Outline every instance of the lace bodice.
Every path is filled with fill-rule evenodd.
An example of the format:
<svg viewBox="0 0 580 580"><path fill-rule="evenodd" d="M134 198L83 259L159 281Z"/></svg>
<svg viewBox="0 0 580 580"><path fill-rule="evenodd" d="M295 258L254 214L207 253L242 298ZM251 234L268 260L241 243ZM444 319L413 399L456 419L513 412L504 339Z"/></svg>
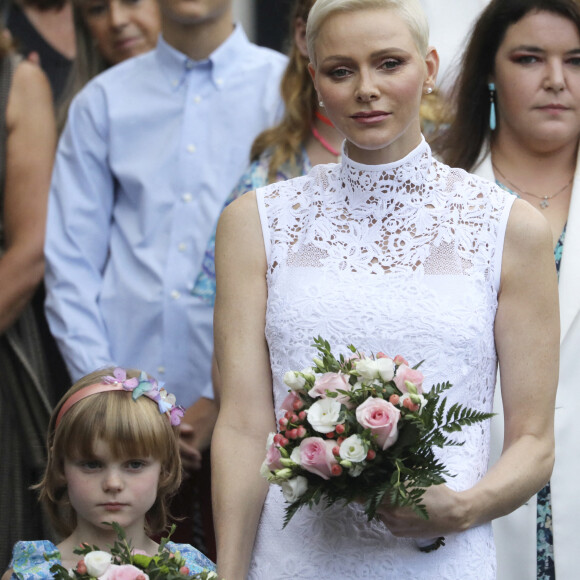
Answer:
<svg viewBox="0 0 580 580"><path fill-rule="evenodd" d="M422 369L428 385L448 380L454 384L447 399L491 412L496 369L493 328L497 302L504 234L512 198L491 183L433 160L429 146L424 141L404 159L389 165L367 166L352 162L343 151L343 163L315 167L307 176L259 189L257 195L268 261L268 295L266 330L272 368L276 409L288 392L281 378L288 369L299 370L310 364L313 355L312 338L320 334L330 342L334 352L346 353L350 342L366 353L382 351L392 356L400 353L413 364L425 359ZM283 500L277 487L271 488L264 508L256 542L251 578L374 578L406 578L421 579L494 578L493 541L489 524L449 538L446 547L428 555L418 552L413 541L394 538L380 522L368 523L357 506L339 507L328 510L301 510L281 533ZM489 442L489 424L479 424L459 434L465 444L440 453L454 477L448 483L454 490L472 487L486 470Z"/></svg>

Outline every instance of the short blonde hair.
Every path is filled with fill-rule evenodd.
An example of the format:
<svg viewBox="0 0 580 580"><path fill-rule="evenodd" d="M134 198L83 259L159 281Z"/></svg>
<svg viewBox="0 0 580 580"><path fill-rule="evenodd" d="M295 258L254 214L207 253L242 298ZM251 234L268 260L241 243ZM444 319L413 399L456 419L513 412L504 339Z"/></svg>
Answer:
<svg viewBox="0 0 580 580"><path fill-rule="evenodd" d="M422 56L426 56L429 44L429 25L425 14L418 0L317 0L310 12L307 24L306 35L309 58L313 64L316 64L315 49L315 43L323 23L332 14L343 12L352 12L369 9L392 8L398 11L407 24L419 51Z"/></svg>
<svg viewBox="0 0 580 580"><path fill-rule="evenodd" d="M102 382L103 378L113 374L113 368L106 368L92 373L82 378L64 395L54 410L50 421L47 440L48 452L48 461L42 481L36 486L40 491L40 498L45 506L58 533L68 537L77 526L76 515L69 502L64 467L65 460L93 456L95 440L101 439L107 442L115 458L151 456L161 462L161 468L156 501L147 514L147 531L157 533L166 529L168 516L167 501L169 496L177 491L181 482L181 463L179 452L177 428L172 427L166 414L161 414L156 403L144 395L133 401L130 391L109 391L95 394L80 400L67 410L56 426L56 419L61 408L68 398L81 389ZM127 377L139 377L140 371L127 369Z"/></svg>

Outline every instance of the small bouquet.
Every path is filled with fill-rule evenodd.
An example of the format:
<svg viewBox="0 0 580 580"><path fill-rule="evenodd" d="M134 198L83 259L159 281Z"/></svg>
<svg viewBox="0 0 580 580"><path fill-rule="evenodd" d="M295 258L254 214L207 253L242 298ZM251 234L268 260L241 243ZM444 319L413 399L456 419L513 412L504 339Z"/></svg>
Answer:
<svg viewBox="0 0 580 580"><path fill-rule="evenodd" d="M214 571L204 570L200 573L190 577L185 560L178 552L172 553L165 547L175 529L173 525L168 537L161 539L157 555L153 556L135 552L128 541L124 529L115 522L110 524L114 529L118 537L109 552L101 551L98 547L85 544L73 551L82 556L75 569L69 571L60 564L54 564L50 569L54 579L61 580L81 579L86 580L100 579L107 580L175 580L179 579L218 580L218 576Z"/></svg>
<svg viewBox="0 0 580 580"><path fill-rule="evenodd" d="M418 369L421 363L411 367L401 355L391 359L381 352L367 357L350 344L351 357L335 357L331 352L329 343L319 337L313 340L320 357L312 359L315 366L298 371L288 371L283 378L290 391L281 408L286 413L278 420L279 430L268 437L266 458L260 472L270 482L281 486L286 502L284 527L301 506L318 504L324 496L327 506L339 501L346 503L363 499L366 516L371 520L384 497L394 506L408 506L423 518L428 519L428 513L421 499L427 487L445 482L444 476L450 476L442 462L435 457L433 448L461 444L449 436L465 427L490 418L493 414L480 412L455 404L446 409L446 399L440 395L452 386L448 383L434 385L427 393L423 391L423 375Z"/></svg>

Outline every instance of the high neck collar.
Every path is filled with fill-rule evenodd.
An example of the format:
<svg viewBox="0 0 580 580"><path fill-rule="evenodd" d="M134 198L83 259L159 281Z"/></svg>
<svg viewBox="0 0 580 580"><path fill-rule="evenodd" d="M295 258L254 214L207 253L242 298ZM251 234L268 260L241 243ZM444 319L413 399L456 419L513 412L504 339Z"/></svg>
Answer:
<svg viewBox="0 0 580 580"><path fill-rule="evenodd" d="M372 165L365 164L354 161L348 155L347 141L345 140L342 145L342 163L341 174L350 174L354 171L359 172L371 173L380 172L393 172L400 167L409 164L416 164L420 162L422 166L426 161L430 164L432 155L431 150L424 137L422 136L421 142L404 157L391 163ZM420 160L424 156L426 160Z"/></svg>
<svg viewBox="0 0 580 580"><path fill-rule="evenodd" d="M342 149L342 161L339 167L339 177L344 192L350 199L351 203L365 203L369 196L377 194L382 197L397 198L404 192L409 190L409 184L415 189L420 188L425 183L432 164L432 156L431 149L423 137L418 146L408 153L405 157L390 163L375 165L368 165L354 161L348 157L347 147L345 142Z"/></svg>

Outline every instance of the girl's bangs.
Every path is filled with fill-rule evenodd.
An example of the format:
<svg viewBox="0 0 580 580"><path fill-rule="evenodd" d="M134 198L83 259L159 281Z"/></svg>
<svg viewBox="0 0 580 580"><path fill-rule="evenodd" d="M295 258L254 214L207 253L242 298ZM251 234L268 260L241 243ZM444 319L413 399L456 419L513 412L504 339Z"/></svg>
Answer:
<svg viewBox="0 0 580 580"><path fill-rule="evenodd" d="M150 456L162 460L172 454L167 445L176 441L168 417L160 413L156 403L144 396L134 401L128 392L119 391L98 394L79 401L66 413L59 428L60 445L67 457L77 457L90 458L94 456L94 442L99 439L107 442L113 455L117 459L125 457L137 458Z"/></svg>

